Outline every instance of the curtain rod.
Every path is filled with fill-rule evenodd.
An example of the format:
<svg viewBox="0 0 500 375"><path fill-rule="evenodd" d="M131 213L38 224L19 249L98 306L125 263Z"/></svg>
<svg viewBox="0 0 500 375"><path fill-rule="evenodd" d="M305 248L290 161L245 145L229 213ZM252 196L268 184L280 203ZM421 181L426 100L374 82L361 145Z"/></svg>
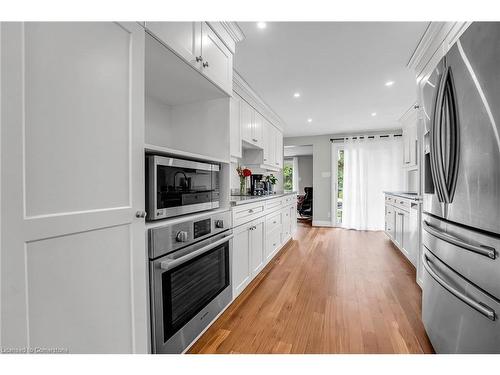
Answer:
<svg viewBox="0 0 500 375"><path fill-rule="evenodd" d="M351 137L335 138L331 138L330 140L331 142L338 141L344 141L344 140L349 138L356 139L363 139L365 138L370 139L374 139L376 136L374 135L370 136L357 136ZM376 137L384 138L387 138L391 135L381 135L379 136ZM396 137L400 137L403 135L401 134L395 134L392 136Z"/></svg>

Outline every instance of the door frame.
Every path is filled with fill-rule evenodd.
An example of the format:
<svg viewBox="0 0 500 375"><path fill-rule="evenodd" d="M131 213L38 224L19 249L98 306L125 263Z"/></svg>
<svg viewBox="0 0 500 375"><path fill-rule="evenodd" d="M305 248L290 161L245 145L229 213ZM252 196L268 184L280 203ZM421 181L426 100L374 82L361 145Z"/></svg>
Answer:
<svg viewBox="0 0 500 375"><path fill-rule="evenodd" d="M344 149L344 142L338 142L332 141L331 144L331 211L330 209L331 225L333 227L342 227L342 223L338 223L336 214L337 206L338 184L337 174L338 172L338 151Z"/></svg>

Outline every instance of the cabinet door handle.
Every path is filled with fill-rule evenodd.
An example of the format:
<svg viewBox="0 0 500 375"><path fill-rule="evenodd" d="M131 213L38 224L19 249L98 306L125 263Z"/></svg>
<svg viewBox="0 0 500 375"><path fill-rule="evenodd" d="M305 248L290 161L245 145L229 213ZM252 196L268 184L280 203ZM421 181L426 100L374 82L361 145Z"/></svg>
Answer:
<svg viewBox="0 0 500 375"><path fill-rule="evenodd" d="M138 218L145 218L147 214L145 211L137 211L135 215L137 219Z"/></svg>
<svg viewBox="0 0 500 375"><path fill-rule="evenodd" d="M258 142L258 140L254 138L252 138L253 143L254 142Z"/></svg>
<svg viewBox="0 0 500 375"><path fill-rule="evenodd" d="M203 62L202 66L205 68L209 67L209 63L207 62Z"/></svg>
<svg viewBox="0 0 500 375"><path fill-rule="evenodd" d="M195 57L196 61L197 62L199 62L203 61L203 57L201 56L197 56Z"/></svg>

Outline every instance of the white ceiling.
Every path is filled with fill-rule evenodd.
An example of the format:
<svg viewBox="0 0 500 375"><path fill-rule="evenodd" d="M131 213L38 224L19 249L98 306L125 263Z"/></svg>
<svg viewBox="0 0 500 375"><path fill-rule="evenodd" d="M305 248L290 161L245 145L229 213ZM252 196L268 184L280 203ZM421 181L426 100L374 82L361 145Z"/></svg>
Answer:
<svg viewBox="0 0 500 375"><path fill-rule="evenodd" d="M416 101L416 88L414 76L405 66L429 23L423 22L268 22L266 29L258 29L255 22L239 22L246 37L237 47L235 58L235 68L285 122L285 136L294 136L372 131L399 128L397 120ZM386 81L395 81L392 87L385 86ZM302 97L296 99L292 96L299 91ZM309 124L307 118L313 118Z"/></svg>

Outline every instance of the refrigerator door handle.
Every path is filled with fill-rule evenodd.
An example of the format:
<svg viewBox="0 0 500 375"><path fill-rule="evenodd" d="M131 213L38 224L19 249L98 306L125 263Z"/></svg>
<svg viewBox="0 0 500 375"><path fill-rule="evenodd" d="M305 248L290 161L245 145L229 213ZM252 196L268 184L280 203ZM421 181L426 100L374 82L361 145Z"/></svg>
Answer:
<svg viewBox="0 0 500 375"><path fill-rule="evenodd" d="M431 267L429 263L432 263L424 252L422 259L424 267L431 277L445 289L457 298L489 319L495 322L496 314L494 310L488 306L480 302L478 302L457 290L450 285L434 271Z"/></svg>
<svg viewBox="0 0 500 375"><path fill-rule="evenodd" d="M441 150L441 120L445 81L446 79L446 72L445 70L439 81L438 89L434 106L434 112L432 124L432 128L430 133L431 139L431 149L430 153L431 161L431 172L437 192L438 200L441 202L445 202L445 177L442 169Z"/></svg>
<svg viewBox="0 0 500 375"><path fill-rule="evenodd" d="M465 249L483 256L485 256L491 259L496 259L496 249L488 246L480 245L476 245L469 243L464 240L450 234L442 231L430 224L424 220L423 223L423 229L430 234L444 241L454 245Z"/></svg>

